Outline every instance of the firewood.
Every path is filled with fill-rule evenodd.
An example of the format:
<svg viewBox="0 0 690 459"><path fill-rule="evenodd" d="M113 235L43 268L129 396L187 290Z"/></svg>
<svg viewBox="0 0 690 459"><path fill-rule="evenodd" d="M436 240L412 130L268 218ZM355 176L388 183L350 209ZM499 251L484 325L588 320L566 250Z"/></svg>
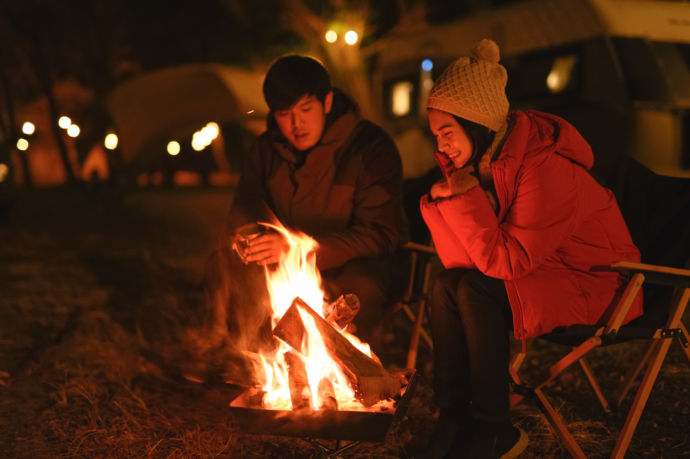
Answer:
<svg viewBox="0 0 690 459"><path fill-rule="evenodd" d="M353 321L359 310L360 304L359 298L354 294L346 294L340 296L334 303L324 303L324 315L329 323L336 325L341 330L342 330Z"/></svg>
<svg viewBox="0 0 690 459"><path fill-rule="evenodd" d="M297 297L274 329L273 333L296 350L301 351L305 330L298 307L307 312L313 317L318 330L329 354L344 372L353 386L357 398L364 404L368 406L398 394L400 390L400 384L398 380L387 372L381 365L361 352L330 324L319 315L301 299Z"/></svg>
<svg viewBox="0 0 690 459"><path fill-rule="evenodd" d="M301 356L294 351L288 351L283 355L287 364L289 382L289 386L293 410L308 409L310 406L310 396L309 385L305 365Z"/></svg>
<svg viewBox="0 0 690 459"><path fill-rule="evenodd" d="M273 330L273 335L281 339L295 350L298 352L302 353L303 340L306 332L297 307L294 307L294 300L293 303L284 314Z"/></svg>
<svg viewBox="0 0 690 459"><path fill-rule="evenodd" d="M333 386L331 381L326 378L322 378L319 382L317 391L318 393L318 399L320 404L318 409L325 410L338 410L338 404L335 395Z"/></svg>

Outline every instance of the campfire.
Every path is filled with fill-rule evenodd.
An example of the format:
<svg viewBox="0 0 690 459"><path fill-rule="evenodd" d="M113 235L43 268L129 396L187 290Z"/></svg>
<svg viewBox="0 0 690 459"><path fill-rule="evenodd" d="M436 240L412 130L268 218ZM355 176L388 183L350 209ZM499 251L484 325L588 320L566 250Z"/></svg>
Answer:
<svg viewBox="0 0 690 459"><path fill-rule="evenodd" d="M381 364L368 346L346 330L358 311L359 303L355 295L345 295L332 302L325 301L319 272L316 267L315 256L316 242L306 235L289 231L280 225L262 224L284 235L289 244L289 250L278 266L266 270L267 285L271 300L273 335L278 338L278 348L269 355L260 355L259 387L249 389L230 404L242 419L245 429L285 435L328 437L344 439L351 434L360 438L380 434L380 428L389 426L403 396L410 391L410 373L391 374ZM341 431L340 427L352 423L348 433ZM317 417L322 420L318 427L311 421ZM275 419L281 419L277 432ZM383 421L375 416L389 416Z"/></svg>
<svg viewBox="0 0 690 459"><path fill-rule="evenodd" d="M320 273L316 267L315 256L316 242L307 235L289 231L280 225L264 223L263 226L282 233L289 245L289 250L276 268L266 268L267 284L271 302L273 334L278 338L278 348L269 355L260 355L261 369L258 379L262 382L260 408L276 410L319 410L384 411L391 408L395 397L400 395L401 379L385 370L368 345L346 331L360 306L355 295L345 295L330 303L324 300Z"/></svg>

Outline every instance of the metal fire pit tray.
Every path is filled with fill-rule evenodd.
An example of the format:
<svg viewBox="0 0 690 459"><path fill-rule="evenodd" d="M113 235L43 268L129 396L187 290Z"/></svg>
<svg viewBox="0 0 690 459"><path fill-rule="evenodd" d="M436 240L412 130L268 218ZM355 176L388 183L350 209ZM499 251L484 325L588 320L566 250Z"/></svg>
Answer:
<svg viewBox="0 0 690 459"><path fill-rule="evenodd" d="M250 397L245 397L243 393L230 403L230 411L237 424L238 430L245 433L299 437L304 439L315 438L330 440L363 441L380 441L384 439L392 424L399 421L406 413L416 384L415 372L405 373L407 384L403 386L401 396L393 411L380 412L319 410L313 411L274 410L251 407Z"/></svg>

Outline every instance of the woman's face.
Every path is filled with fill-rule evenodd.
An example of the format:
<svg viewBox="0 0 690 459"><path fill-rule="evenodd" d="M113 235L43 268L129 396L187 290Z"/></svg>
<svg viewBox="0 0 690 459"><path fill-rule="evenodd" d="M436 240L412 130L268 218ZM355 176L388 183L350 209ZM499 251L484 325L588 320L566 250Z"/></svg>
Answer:
<svg viewBox="0 0 690 459"><path fill-rule="evenodd" d="M436 137L438 150L446 155L458 169L464 167L472 155L473 151L473 146L471 141L465 131L452 115L446 112L434 109L430 109L428 112L429 123L432 134Z"/></svg>

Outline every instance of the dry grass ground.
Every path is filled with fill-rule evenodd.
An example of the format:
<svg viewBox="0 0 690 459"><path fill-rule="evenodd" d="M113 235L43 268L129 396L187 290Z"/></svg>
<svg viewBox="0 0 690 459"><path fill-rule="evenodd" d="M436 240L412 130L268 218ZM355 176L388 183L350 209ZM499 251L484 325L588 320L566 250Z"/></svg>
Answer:
<svg viewBox="0 0 690 459"><path fill-rule="evenodd" d="M118 196L103 190L47 191L18 195L10 220L0 224L0 456L14 457L313 457L316 452L307 442L289 437L244 435L226 407L239 390L231 385L186 383L175 374L174 362L183 362L187 351L178 339L181 326L193 323L203 299L200 283L205 258L218 241L231 196L230 190L174 190L138 191ZM627 457L690 457L690 369L675 345L658 380ZM624 421L622 413L604 416L577 370L560 379L549 392L588 455L602 458L613 448L613 438ZM405 457L404 444L428 436L433 418L429 354L422 350L420 374L423 378L405 418L381 443L365 443L346 454L352 457ZM568 457L529 403L514 413L514 421L527 430L531 441L524 457ZM591 361L607 388L616 388L622 373L609 367L609 363L618 360L632 364L642 349L634 344L599 351ZM400 316L390 327L388 350L380 357L390 367L403 364L402 345L408 328ZM536 363L554 360L559 349L549 344L535 345L536 356L526 364L533 374Z"/></svg>

